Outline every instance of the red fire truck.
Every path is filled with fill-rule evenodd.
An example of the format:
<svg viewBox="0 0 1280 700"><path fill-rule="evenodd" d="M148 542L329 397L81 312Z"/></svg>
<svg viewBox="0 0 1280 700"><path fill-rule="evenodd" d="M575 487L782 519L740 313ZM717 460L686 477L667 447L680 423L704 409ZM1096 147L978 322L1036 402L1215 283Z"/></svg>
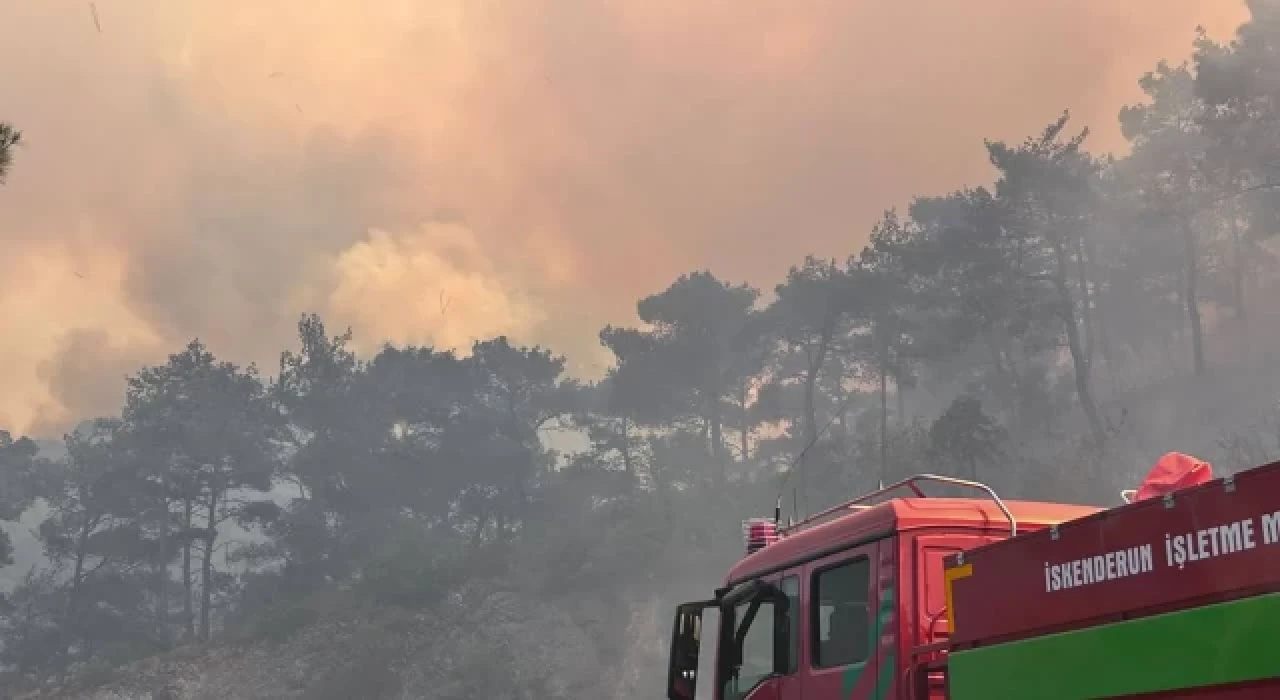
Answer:
<svg viewBox="0 0 1280 700"><path fill-rule="evenodd" d="M705 610L717 610L712 690L715 700L1022 700L1068 700L1122 697L1280 699L1280 651L1270 646L1280 630L1280 462L1212 481L1208 464L1174 453L1163 458L1138 491L1124 494L1132 503L1111 509L1038 502L1005 501L984 484L933 475L917 476L830 509L783 529L774 520L747 523L748 552L709 600L680 605L675 616L668 681L669 700L695 700ZM924 488L931 484L970 489L981 498L928 498Z"/></svg>

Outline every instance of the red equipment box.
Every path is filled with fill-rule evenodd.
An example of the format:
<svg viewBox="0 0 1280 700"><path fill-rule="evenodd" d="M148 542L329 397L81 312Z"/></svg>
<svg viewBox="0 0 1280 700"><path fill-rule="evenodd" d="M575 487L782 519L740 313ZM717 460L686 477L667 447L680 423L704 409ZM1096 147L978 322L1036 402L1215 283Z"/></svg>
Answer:
<svg viewBox="0 0 1280 700"><path fill-rule="evenodd" d="M952 649L961 649L1100 624L1280 590L1280 466L1278 462L1176 492L1105 511L949 557L946 572Z"/></svg>

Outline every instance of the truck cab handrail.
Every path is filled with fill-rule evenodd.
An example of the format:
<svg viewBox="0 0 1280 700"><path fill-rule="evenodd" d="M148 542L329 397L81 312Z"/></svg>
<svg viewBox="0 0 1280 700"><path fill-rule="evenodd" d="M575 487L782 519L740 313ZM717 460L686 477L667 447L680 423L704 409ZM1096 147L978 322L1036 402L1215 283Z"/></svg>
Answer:
<svg viewBox="0 0 1280 700"><path fill-rule="evenodd" d="M928 498L927 494L920 489L920 484L928 482L961 487L981 491L991 499L1010 523L1010 537L1016 536L1018 527L1016 518L1004 502L992 488L980 482L926 473L913 476L827 509L780 529L780 534L789 534L814 524L840 511L860 507L868 507L868 501L902 489L910 489L917 498Z"/></svg>

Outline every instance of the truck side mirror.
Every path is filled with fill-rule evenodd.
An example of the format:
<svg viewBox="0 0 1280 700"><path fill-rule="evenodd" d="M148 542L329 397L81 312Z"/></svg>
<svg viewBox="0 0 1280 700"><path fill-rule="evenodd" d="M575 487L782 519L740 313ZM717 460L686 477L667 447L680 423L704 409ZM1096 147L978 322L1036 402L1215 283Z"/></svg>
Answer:
<svg viewBox="0 0 1280 700"><path fill-rule="evenodd" d="M704 610L715 605L714 601L705 601L679 605L675 617L670 652L667 696L669 700L695 700L702 634L702 623Z"/></svg>

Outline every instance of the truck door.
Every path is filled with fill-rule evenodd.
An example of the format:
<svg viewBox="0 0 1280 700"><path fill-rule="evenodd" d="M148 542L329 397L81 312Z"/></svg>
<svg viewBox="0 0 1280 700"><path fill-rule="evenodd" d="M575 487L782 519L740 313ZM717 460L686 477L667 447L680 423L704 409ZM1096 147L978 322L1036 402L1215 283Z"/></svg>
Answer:
<svg viewBox="0 0 1280 700"><path fill-rule="evenodd" d="M722 610L719 662L720 700L792 700L797 697L798 686L796 677L800 599L800 580L798 574L790 572L761 579L769 589L739 597L732 591Z"/></svg>
<svg viewBox="0 0 1280 700"><path fill-rule="evenodd" d="M879 700L893 678L880 679L880 630L877 624L878 588L875 584L878 555L877 542L869 544L821 559L806 566L807 610L808 623L803 645L807 652L801 679L803 700Z"/></svg>

